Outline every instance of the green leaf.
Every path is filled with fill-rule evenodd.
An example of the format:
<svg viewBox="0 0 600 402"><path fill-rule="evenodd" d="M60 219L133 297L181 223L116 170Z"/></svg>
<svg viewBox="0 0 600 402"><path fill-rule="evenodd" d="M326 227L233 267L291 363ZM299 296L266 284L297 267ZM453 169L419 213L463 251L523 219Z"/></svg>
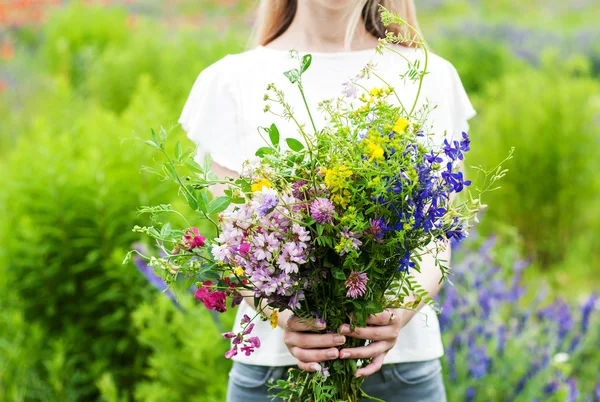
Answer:
<svg viewBox="0 0 600 402"><path fill-rule="evenodd" d="M265 155L274 153L273 149L269 147L261 147L256 151L255 155L259 157L259 158L263 158Z"/></svg>
<svg viewBox="0 0 600 402"><path fill-rule="evenodd" d="M185 187L189 190L184 192L184 194L188 203L188 204L193 210L197 210L199 206L198 203L197 199L193 196L194 192L194 190L192 186L187 186Z"/></svg>
<svg viewBox="0 0 600 402"><path fill-rule="evenodd" d="M215 199L211 202L208 211L209 214L213 214L218 213L223 211L230 205L231 201L229 197L222 196Z"/></svg>
<svg viewBox="0 0 600 402"><path fill-rule="evenodd" d="M189 159L185 161L185 163L192 171L203 174L204 172L203 168L198 164L198 163L191 159Z"/></svg>
<svg viewBox="0 0 600 402"><path fill-rule="evenodd" d="M284 72L284 74L289 80L292 84L294 84L298 82L300 77L300 73L297 69L294 69Z"/></svg>
<svg viewBox="0 0 600 402"><path fill-rule="evenodd" d="M175 153L177 160L181 160L183 154L182 147L180 141L177 141L175 148Z"/></svg>
<svg viewBox="0 0 600 402"><path fill-rule="evenodd" d="M167 137L167 133L163 127L161 127L161 129L159 131L159 135L162 142L166 142Z"/></svg>
<svg viewBox="0 0 600 402"><path fill-rule="evenodd" d="M145 142L145 143L156 148L158 148L158 146L154 141L148 140L146 141Z"/></svg>
<svg viewBox="0 0 600 402"><path fill-rule="evenodd" d="M280 134L278 129L274 123L268 128L269 136L271 142L276 149L279 145L280 138Z"/></svg>
<svg viewBox="0 0 600 402"><path fill-rule="evenodd" d="M207 199L205 190L202 191L198 193L197 202L197 209L202 212L204 213L208 213L208 199Z"/></svg>
<svg viewBox="0 0 600 402"><path fill-rule="evenodd" d="M174 168L171 163L168 162L163 165L167 173L171 178L173 181L177 181L177 174Z"/></svg>
<svg viewBox="0 0 600 402"><path fill-rule="evenodd" d="M299 141L297 139L291 138L286 138L286 140L285 140L287 144L290 149L297 152L302 150L303 148L304 150L304 145Z"/></svg>
<svg viewBox="0 0 600 402"><path fill-rule="evenodd" d="M312 56L311 54L307 54L304 56L303 57L301 65L301 73L303 73L310 67L312 60Z"/></svg>
<svg viewBox="0 0 600 402"><path fill-rule="evenodd" d="M151 135L153 139L155 144L158 143L157 135L156 134L154 130L155 129L151 129Z"/></svg>
<svg viewBox="0 0 600 402"><path fill-rule="evenodd" d="M382 306L377 303L374 301L368 301L365 306L364 309L367 315L368 314L376 314L382 312L383 310Z"/></svg>
<svg viewBox="0 0 600 402"><path fill-rule="evenodd" d="M343 280L345 281L347 279L346 276L342 270L338 268L334 268L331 271L334 278L339 280Z"/></svg>

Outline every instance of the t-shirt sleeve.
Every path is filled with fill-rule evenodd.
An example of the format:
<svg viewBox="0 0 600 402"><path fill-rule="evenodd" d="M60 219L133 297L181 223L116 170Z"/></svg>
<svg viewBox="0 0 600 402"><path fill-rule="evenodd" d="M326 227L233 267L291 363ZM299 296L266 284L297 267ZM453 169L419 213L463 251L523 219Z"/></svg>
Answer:
<svg viewBox="0 0 600 402"><path fill-rule="evenodd" d="M239 98L236 93L233 76L226 68L227 57L203 70L196 79L178 121L188 136L197 146L196 161L200 162L206 154L210 154L213 161L230 170L239 172L243 162L240 145L238 116L239 112L238 102Z"/></svg>
<svg viewBox="0 0 600 402"><path fill-rule="evenodd" d="M469 123L467 122L477 114L473 107L465 90L457 70L449 63L448 63L450 70L450 88L449 93L450 97L449 101L452 112L452 124L454 133L454 137L460 138L461 132L468 132L469 128Z"/></svg>

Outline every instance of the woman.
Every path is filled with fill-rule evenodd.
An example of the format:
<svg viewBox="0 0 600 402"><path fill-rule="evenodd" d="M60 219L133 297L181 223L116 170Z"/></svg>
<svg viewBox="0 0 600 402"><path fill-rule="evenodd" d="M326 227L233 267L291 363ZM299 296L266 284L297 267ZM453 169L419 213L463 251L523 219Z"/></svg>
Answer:
<svg viewBox="0 0 600 402"><path fill-rule="evenodd" d="M275 122L283 136L301 139L290 122L279 116L262 111L265 105L262 101L268 84L274 82L285 94L299 121L308 122L308 117L299 93L281 73L296 66L287 54L290 49L313 54L312 65L303 77L303 86L313 114L319 101L339 97L343 82L356 75L370 60L377 64L376 72L392 85L403 99L413 100L416 92L415 86L399 77L406 69L406 61L390 52L379 55L374 52L378 39L386 34L378 14L380 4L397 13L413 27L418 27L413 0L261 0L256 33L257 47L240 54L229 55L204 70L196 80L179 121L192 140L199 145L198 160L207 152L212 156L214 173L225 176L238 175L245 160L249 159L262 144L256 128ZM301 322L288 312L280 313L277 329L271 330L269 323L258 322L254 332L262 340L262 346L251 356L236 355L229 379L228 402L268 401L267 381L271 379L285 378L287 368L295 365L306 371L317 371L319 362L335 359L372 358L371 363L357 371L357 375L366 377L363 389L369 394L387 401L446 401L439 359L443 353L437 317L429 306L421 306L418 312L401 309L388 311L370 317L367 327L352 332L346 327L342 327L339 334L320 334L326 324ZM429 73L424 81L420 100L438 105L430 115L430 123L440 142L468 129L467 120L475 114L455 70L449 62L430 54ZM441 275L430 256L421 263L420 283L433 296L439 291ZM411 60L422 59L423 51L407 45L394 45L395 50ZM337 349L345 343L346 336L372 340L367 347ZM251 302L240 305L236 322L245 314L252 314ZM324 119L316 113L318 127L323 127ZM381 82L371 77L371 84L381 86ZM449 247L444 258L449 261Z"/></svg>

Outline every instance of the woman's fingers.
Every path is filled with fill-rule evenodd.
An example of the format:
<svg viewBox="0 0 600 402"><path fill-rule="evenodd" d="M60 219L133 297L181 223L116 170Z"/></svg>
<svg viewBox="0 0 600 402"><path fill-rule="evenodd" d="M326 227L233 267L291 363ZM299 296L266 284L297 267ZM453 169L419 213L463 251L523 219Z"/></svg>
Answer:
<svg viewBox="0 0 600 402"><path fill-rule="evenodd" d="M383 312L376 314L368 316L366 323L369 325L385 326L390 324L395 321L395 314L390 310L384 310Z"/></svg>
<svg viewBox="0 0 600 402"><path fill-rule="evenodd" d="M286 326L290 331L303 332L309 331L313 332L317 332L325 329L326 325L324 321L312 318L303 318L293 315L287 320Z"/></svg>
<svg viewBox="0 0 600 402"><path fill-rule="evenodd" d="M373 374L381 369L384 359L385 353L380 354L374 357L370 364L365 367L361 368L357 370L355 375L358 377L366 377Z"/></svg>
<svg viewBox="0 0 600 402"><path fill-rule="evenodd" d="M286 331L284 335L284 340L287 346L296 346L305 349L325 348L335 346L343 345L346 341L345 336L336 334L316 334L301 332L296 332Z"/></svg>
<svg viewBox="0 0 600 402"><path fill-rule="evenodd" d="M353 348L344 348L339 351L340 358L345 359L360 359L373 358L381 354L384 354L389 351L390 347L389 343L384 341L377 341L365 346Z"/></svg>
<svg viewBox="0 0 600 402"><path fill-rule="evenodd" d="M340 334L346 335L355 338L360 339L371 340L375 341L396 339L398 335L399 329L394 326L389 325L383 326L372 326L363 328L355 327L353 332L348 324L343 324L340 328Z"/></svg>
<svg viewBox="0 0 600 402"><path fill-rule="evenodd" d="M321 370L321 366L319 363L315 362L298 362L297 366L302 370L310 372L314 372L319 371Z"/></svg>
<svg viewBox="0 0 600 402"><path fill-rule="evenodd" d="M337 359L339 357L339 353L338 349L334 348L322 349L305 349L296 347L289 348L291 354L301 362L318 362Z"/></svg>

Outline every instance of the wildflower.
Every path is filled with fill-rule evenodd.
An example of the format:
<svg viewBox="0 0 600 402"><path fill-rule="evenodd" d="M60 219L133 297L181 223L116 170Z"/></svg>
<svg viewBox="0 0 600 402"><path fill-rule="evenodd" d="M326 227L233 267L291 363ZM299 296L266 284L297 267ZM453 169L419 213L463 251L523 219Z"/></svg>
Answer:
<svg viewBox="0 0 600 402"><path fill-rule="evenodd" d="M241 324L246 324L250 322L251 321L250 317L246 314L242 317L241 322Z"/></svg>
<svg viewBox="0 0 600 402"><path fill-rule="evenodd" d="M278 323L278 312L277 310L273 310L270 316L270 321L272 329L274 329L277 327Z"/></svg>
<svg viewBox="0 0 600 402"><path fill-rule="evenodd" d="M409 269L414 267L416 264L415 262L411 261L411 254L412 253L408 252L404 254L404 255L400 260L399 264L399 268L398 271L401 272L403 271L408 272Z"/></svg>
<svg viewBox="0 0 600 402"><path fill-rule="evenodd" d="M343 83L343 88L342 93L348 98L357 98L358 93L358 89L354 82L355 81L351 81Z"/></svg>
<svg viewBox="0 0 600 402"><path fill-rule="evenodd" d="M362 272L352 272L348 277L345 283L347 290L347 297L355 299L364 295L366 291L366 284L368 280L367 274Z"/></svg>
<svg viewBox="0 0 600 402"><path fill-rule="evenodd" d="M257 208L258 214L260 216L264 216L271 212L277 205L280 199L277 196L277 192L269 188L263 186L262 191L263 189L260 199L259 204Z"/></svg>
<svg viewBox="0 0 600 402"><path fill-rule="evenodd" d="M205 243L205 237L201 236L198 229L194 227L190 227L185 233L182 238L181 243L181 248L188 250L192 250L195 248L203 247Z"/></svg>
<svg viewBox="0 0 600 402"><path fill-rule="evenodd" d="M212 291L212 293L210 289L212 286L212 281L204 281L201 287L196 290L194 297L200 300L204 304L206 308L210 310L214 310L218 312L226 312L226 307L225 303L226 299L226 295L225 292L219 291Z"/></svg>
<svg viewBox="0 0 600 402"><path fill-rule="evenodd" d="M380 145L376 144L370 140L368 140L365 142L367 146L367 155L365 156L368 156L370 162L374 160L380 160L384 159L384 151L382 147Z"/></svg>
<svg viewBox="0 0 600 402"><path fill-rule="evenodd" d="M254 182L251 186L252 193L253 192L258 192L263 191L263 188L270 188L272 187L270 181L267 179L259 179Z"/></svg>
<svg viewBox="0 0 600 402"><path fill-rule="evenodd" d="M290 299L289 303L288 304L291 310L296 310L300 308L301 306L300 301L304 300L305 297L303 291L299 291L295 292Z"/></svg>
<svg viewBox="0 0 600 402"><path fill-rule="evenodd" d="M244 271L242 267L241 266L237 266L233 271L235 275L239 276L244 275Z"/></svg>
<svg viewBox="0 0 600 402"><path fill-rule="evenodd" d="M399 134L405 131L405 130L409 125L409 121L405 118L401 118L397 119L393 127L393 131Z"/></svg>
<svg viewBox="0 0 600 402"><path fill-rule="evenodd" d="M317 198L311 203L310 207L310 211L311 215L318 223L323 224L332 224L335 212L335 208L333 204L329 199L325 198Z"/></svg>
<svg viewBox="0 0 600 402"><path fill-rule="evenodd" d="M225 353L225 357L229 359L237 355L238 352L237 347L238 346L236 346L232 348L232 349Z"/></svg>

